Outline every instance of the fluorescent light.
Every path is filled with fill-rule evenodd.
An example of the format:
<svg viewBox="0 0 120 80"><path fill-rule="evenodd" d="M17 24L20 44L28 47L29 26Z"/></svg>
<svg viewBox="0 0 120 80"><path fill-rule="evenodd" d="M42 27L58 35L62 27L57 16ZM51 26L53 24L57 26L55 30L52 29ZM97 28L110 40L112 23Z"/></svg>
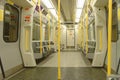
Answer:
<svg viewBox="0 0 120 80"><path fill-rule="evenodd" d="M77 8L83 8L85 1L86 0L77 0Z"/></svg>
<svg viewBox="0 0 120 80"><path fill-rule="evenodd" d="M79 25L75 25L75 29L77 29Z"/></svg>
<svg viewBox="0 0 120 80"><path fill-rule="evenodd" d="M53 8L53 6L51 0L42 0L43 4L48 8Z"/></svg>
<svg viewBox="0 0 120 80"><path fill-rule="evenodd" d="M79 22L79 20L81 19L77 18L76 17L75 22Z"/></svg>
<svg viewBox="0 0 120 80"><path fill-rule="evenodd" d="M57 14L55 9L49 9L49 10L53 16L57 19Z"/></svg>
<svg viewBox="0 0 120 80"><path fill-rule="evenodd" d="M82 9L76 9L76 18L80 18L82 11Z"/></svg>
<svg viewBox="0 0 120 80"><path fill-rule="evenodd" d="M63 28L66 29L66 27L67 26L63 25Z"/></svg>

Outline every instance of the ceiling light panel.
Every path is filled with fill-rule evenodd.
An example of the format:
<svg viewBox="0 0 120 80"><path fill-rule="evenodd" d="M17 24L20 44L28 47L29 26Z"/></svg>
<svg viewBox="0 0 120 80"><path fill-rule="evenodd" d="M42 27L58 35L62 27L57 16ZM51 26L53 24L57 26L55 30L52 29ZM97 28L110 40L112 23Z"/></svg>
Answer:
<svg viewBox="0 0 120 80"><path fill-rule="evenodd" d="M82 9L76 9L76 18L80 18L82 11Z"/></svg>
<svg viewBox="0 0 120 80"><path fill-rule="evenodd" d="M51 0L42 0L43 4L48 8L54 8L52 4Z"/></svg>
<svg viewBox="0 0 120 80"><path fill-rule="evenodd" d="M85 1L86 0L77 0L77 8L83 8Z"/></svg>
<svg viewBox="0 0 120 80"><path fill-rule="evenodd" d="M76 17L75 22L79 22L79 20L81 19L77 18Z"/></svg>
<svg viewBox="0 0 120 80"><path fill-rule="evenodd" d="M49 10L53 16L57 19L57 14L55 9L49 9Z"/></svg>

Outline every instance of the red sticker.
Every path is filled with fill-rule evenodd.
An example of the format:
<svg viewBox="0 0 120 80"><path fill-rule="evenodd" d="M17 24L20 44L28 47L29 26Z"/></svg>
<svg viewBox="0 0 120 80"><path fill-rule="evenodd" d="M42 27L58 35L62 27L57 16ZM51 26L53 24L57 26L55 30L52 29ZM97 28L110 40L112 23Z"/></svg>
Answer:
<svg viewBox="0 0 120 80"><path fill-rule="evenodd" d="M29 10L29 8L25 8L25 10Z"/></svg>

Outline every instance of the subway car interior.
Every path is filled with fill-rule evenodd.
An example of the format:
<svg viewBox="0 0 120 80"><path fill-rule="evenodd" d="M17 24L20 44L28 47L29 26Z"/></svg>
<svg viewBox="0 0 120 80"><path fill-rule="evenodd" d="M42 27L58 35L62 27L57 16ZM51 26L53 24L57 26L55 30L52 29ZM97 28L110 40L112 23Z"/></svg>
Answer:
<svg viewBox="0 0 120 80"><path fill-rule="evenodd" d="M120 22L120 0L0 0L0 80L120 80Z"/></svg>

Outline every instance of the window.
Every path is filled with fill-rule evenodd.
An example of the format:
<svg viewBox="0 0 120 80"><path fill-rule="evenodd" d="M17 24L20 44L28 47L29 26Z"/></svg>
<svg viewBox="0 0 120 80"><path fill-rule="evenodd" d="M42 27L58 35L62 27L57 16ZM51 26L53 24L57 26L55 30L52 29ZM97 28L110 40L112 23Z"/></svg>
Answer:
<svg viewBox="0 0 120 80"><path fill-rule="evenodd" d="M118 22L117 9L117 3L115 2L113 2L113 7L112 11L113 9L112 13L113 11L112 18L112 42L117 42L118 38Z"/></svg>
<svg viewBox="0 0 120 80"><path fill-rule="evenodd" d="M10 4L5 4L4 15L4 25L3 34L3 38L5 42L16 42L18 38L18 34L19 22L19 13L18 9L13 6L9 5Z"/></svg>
<svg viewBox="0 0 120 80"><path fill-rule="evenodd" d="M33 26L33 40L40 40L40 24L34 21Z"/></svg>

